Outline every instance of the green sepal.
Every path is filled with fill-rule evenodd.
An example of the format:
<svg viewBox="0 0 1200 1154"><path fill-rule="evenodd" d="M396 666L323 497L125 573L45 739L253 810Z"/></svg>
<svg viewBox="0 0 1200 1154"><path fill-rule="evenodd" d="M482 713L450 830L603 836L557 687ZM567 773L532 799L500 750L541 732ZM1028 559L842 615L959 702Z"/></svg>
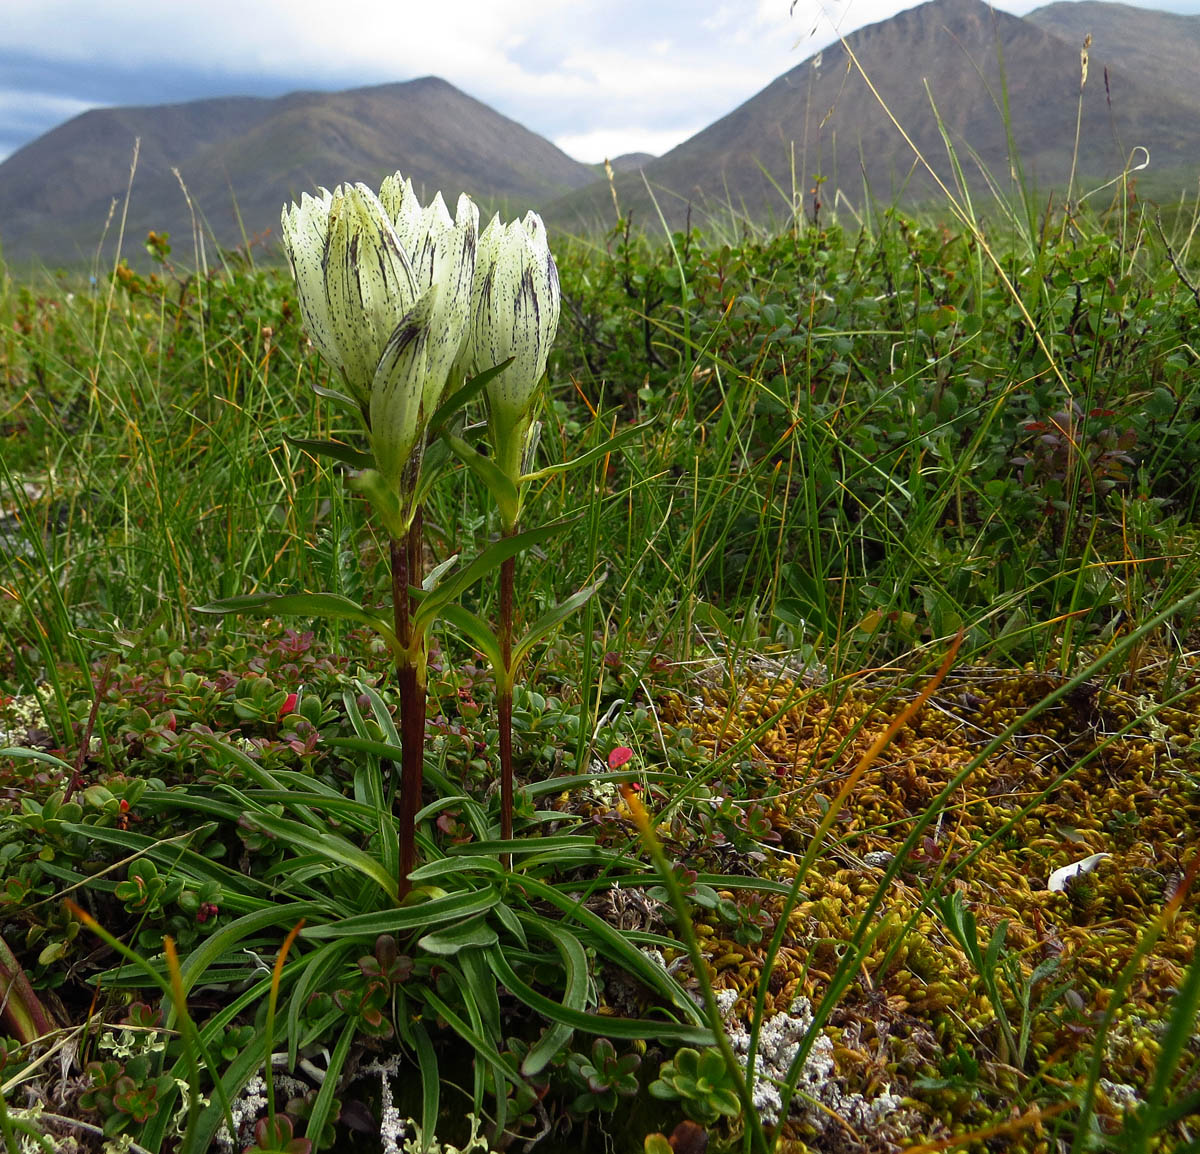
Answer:
<svg viewBox="0 0 1200 1154"><path fill-rule="evenodd" d="M438 439L427 442L421 468L412 500L413 508L422 507L427 501L430 493L446 468L451 456L451 452L442 439Z"/></svg>
<svg viewBox="0 0 1200 1154"><path fill-rule="evenodd" d="M215 614L247 613L264 616L281 615L295 615L342 619L365 625L382 633L393 647L397 644L394 632L383 615L368 609L340 594L316 592L295 594L259 593L223 599L194 608L196 612Z"/></svg>
<svg viewBox="0 0 1200 1154"><path fill-rule="evenodd" d="M539 481L555 475L596 461L620 448L628 441L648 428L652 422L644 422L624 430L600 445L567 462L548 466L525 475L521 478L522 482Z"/></svg>
<svg viewBox="0 0 1200 1154"><path fill-rule="evenodd" d="M376 469L367 469L351 480L351 487L366 496L391 538L399 540L405 537L411 524L416 505L410 503L407 516L397 493Z"/></svg>
<svg viewBox="0 0 1200 1154"><path fill-rule="evenodd" d="M296 438L285 434L285 440L290 444L313 455L327 457L356 469L362 470L374 468L374 459L371 454L342 443L323 440Z"/></svg>

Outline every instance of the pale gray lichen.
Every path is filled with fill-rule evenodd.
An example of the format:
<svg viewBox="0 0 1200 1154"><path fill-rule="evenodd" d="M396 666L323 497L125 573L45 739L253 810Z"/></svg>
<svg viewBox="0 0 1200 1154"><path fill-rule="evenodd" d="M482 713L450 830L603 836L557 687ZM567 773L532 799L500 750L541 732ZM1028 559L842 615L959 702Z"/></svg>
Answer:
<svg viewBox="0 0 1200 1154"><path fill-rule="evenodd" d="M801 1118L822 1134L837 1125L840 1118L857 1130L877 1127L886 1119L894 1120L895 1112L901 1107L901 1098L887 1090L869 1099L856 1092L846 1091L837 1076L832 1038L821 1032L814 1040L800 1069L789 1113L792 1118ZM778 1086L786 1081L789 1068L813 1027L813 1015L808 999L799 997L788 1012L776 1013L764 1022L759 1032L752 1100L763 1122L771 1126L779 1122L783 1100ZM728 1035L733 1049L744 1067L748 1066L750 1031L742 1022L727 1023ZM726 1015L725 1003L732 1009L732 1001L718 998Z"/></svg>
<svg viewBox="0 0 1200 1154"><path fill-rule="evenodd" d="M1116 1083L1101 1077L1098 1081L1098 1086L1113 1105L1122 1109L1129 1109L1138 1105L1141 1099L1135 1087L1124 1083Z"/></svg>
<svg viewBox="0 0 1200 1154"><path fill-rule="evenodd" d="M229 1154L242 1150L253 1140L253 1128L259 1116L267 1109L266 1083L262 1075L256 1074L249 1079L231 1105L230 1111L234 1123L235 1135L231 1135L226 1123L222 1122L214 1137L217 1148ZM284 1074L275 1074L274 1081L277 1095L285 1100L289 1097L303 1095L310 1088L303 1082Z"/></svg>
<svg viewBox="0 0 1200 1154"><path fill-rule="evenodd" d="M379 1074L381 1082L380 1107L380 1135L382 1147L382 1154L402 1154L401 1142L407 1137L407 1127L398 1110L395 1106L390 1082L390 1078L396 1076L400 1067L400 1059L398 1055L382 1061L376 1061L363 1068L363 1074Z"/></svg>

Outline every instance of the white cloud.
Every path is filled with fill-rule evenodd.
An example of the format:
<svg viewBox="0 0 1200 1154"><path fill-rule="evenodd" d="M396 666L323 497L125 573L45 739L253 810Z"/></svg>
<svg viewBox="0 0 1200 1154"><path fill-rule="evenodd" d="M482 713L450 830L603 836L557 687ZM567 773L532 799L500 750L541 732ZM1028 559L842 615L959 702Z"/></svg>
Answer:
<svg viewBox="0 0 1200 1154"><path fill-rule="evenodd" d="M75 116L93 106L90 102L70 97L64 97L57 94L0 87L0 103L6 108L11 119L27 121L31 123L58 122Z"/></svg>
<svg viewBox="0 0 1200 1154"><path fill-rule="evenodd" d="M617 127L590 132L555 136L553 143L573 158L584 163L599 163L628 153L646 152L658 157L706 126L702 121L684 130L658 130L636 127Z"/></svg>

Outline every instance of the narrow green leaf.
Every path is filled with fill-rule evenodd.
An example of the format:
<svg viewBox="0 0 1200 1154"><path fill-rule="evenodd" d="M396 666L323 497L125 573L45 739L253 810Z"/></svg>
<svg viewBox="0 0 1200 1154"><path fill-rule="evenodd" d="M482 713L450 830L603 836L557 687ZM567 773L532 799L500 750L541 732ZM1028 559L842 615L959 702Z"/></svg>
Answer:
<svg viewBox="0 0 1200 1154"><path fill-rule="evenodd" d="M469 401L480 394L489 382L507 368L515 358L510 357L499 364L473 377L441 403L430 420L429 425L432 434L439 434L447 421Z"/></svg>
<svg viewBox="0 0 1200 1154"><path fill-rule="evenodd" d="M334 1107L336 1090L341 1079L341 1074L357 1031L357 1022L351 1018L346 1021L329 1058L327 1069L313 1105L306 1132L315 1136L321 1133Z"/></svg>
<svg viewBox="0 0 1200 1154"><path fill-rule="evenodd" d="M499 901L499 894L489 887L473 893L458 893L390 910L356 916L322 925L306 926L300 936L304 939L325 939L358 936L371 940L383 933L405 932L486 912Z"/></svg>
<svg viewBox="0 0 1200 1154"><path fill-rule="evenodd" d="M711 1046L716 1040L710 1027L653 1019L625 1019L593 1014L571 1008L537 992L515 973L502 950L495 948L488 953L494 970L505 988L526 1005L553 1022L559 1022L587 1033L622 1039L655 1038L662 1041Z"/></svg>
<svg viewBox="0 0 1200 1154"><path fill-rule="evenodd" d="M424 863L413 871L409 876L412 883L424 883L458 875L471 873L488 874L499 877L506 872L499 862L490 857L480 857L474 858L440 858Z"/></svg>
<svg viewBox="0 0 1200 1154"><path fill-rule="evenodd" d="M454 554L435 567L424 579L421 586L422 591L431 592L436 588L443 575L455 565L459 558L459 554Z"/></svg>
<svg viewBox="0 0 1200 1154"><path fill-rule="evenodd" d="M529 628L513 649L510 673L514 673L533 646L585 604L595 594L606 579L606 573L598 581L574 594L542 614Z"/></svg>
<svg viewBox="0 0 1200 1154"><path fill-rule="evenodd" d="M545 467L522 477L522 482L539 481L563 472L593 463L623 447L626 443L650 427L651 422L645 422L624 430L600 445L569 461Z"/></svg>
<svg viewBox="0 0 1200 1154"><path fill-rule="evenodd" d="M502 537L487 548L471 562L423 600L413 616L413 629L428 629L439 616L445 606L459 600L463 594L483 576L500 565L503 561L552 537L574 523L575 518L555 522L508 537Z"/></svg>
<svg viewBox="0 0 1200 1154"><path fill-rule="evenodd" d="M332 861L341 863L373 880L394 901L398 893L397 877L387 874L379 861L340 836L330 833L323 833L299 822L265 813L257 813L253 815L254 824L284 843L314 853L323 853Z"/></svg>
<svg viewBox="0 0 1200 1154"><path fill-rule="evenodd" d="M474 1029L461 1019L457 1011L440 998L431 987L422 992L422 1000L462 1038L471 1046L477 1059L482 1059L507 1080L515 1085L521 1085L521 1080L518 1071L497 1053L494 1041L485 1038L479 1030Z"/></svg>
<svg viewBox="0 0 1200 1154"><path fill-rule="evenodd" d="M486 486L502 512L510 515L506 518L511 520L519 505L519 491L512 479L489 457L485 456L461 438L448 435L447 440L455 453L480 479Z"/></svg>
<svg viewBox="0 0 1200 1154"><path fill-rule="evenodd" d="M349 620L376 629L394 640L394 635L385 615L375 610L370 610L339 594L311 592L295 594L258 593L222 599L194 609L198 612L215 614L246 613L261 615L298 615Z"/></svg>
<svg viewBox="0 0 1200 1154"><path fill-rule="evenodd" d="M584 1011L588 986L586 955L580 943L569 934L540 919L525 919L535 922L541 932L552 940L563 958L566 977L563 1005L571 1010ZM536 1045L529 1050L521 1064L521 1073L527 1077L533 1077L541 1072L573 1035L573 1027L560 1022L551 1026Z"/></svg>
<svg viewBox="0 0 1200 1154"><path fill-rule="evenodd" d="M385 701L375 688L358 680L356 684L360 694L367 698L371 706L372 714L382 733L395 751L395 755L388 755L394 760L399 758L402 752L400 736L395 727L394 719Z"/></svg>
<svg viewBox="0 0 1200 1154"><path fill-rule="evenodd" d="M76 770L73 765L53 755L40 750L17 747L1 747L0 756L10 757L16 759L37 761L52 765L73 774Z"/></svg>
<svg viewBox="0 0 1200 1154"><path fill-rule="evenodd" d="M357 413L361 411L353 398L337 390L314 384L310 386L313 392L318 395L350 409Z"/></svg>
<svg viewBox="0 0 1200 1154"><path fill-rule="evenodd" d="M441 618L471 642L489 662L493 669L499 669L502 664L500 644L496 635L482 618L460 605L446 605L441 612Z"/></svg>
<svg viewBox="0 0 1200 1154"><path fill-rule="evenodd" d="M370 469L375 467L374 459L371 454L339 442L291 437L285 434L285 439L289 444L311 454L329 458L356 469Z"/></svg>
<svg viewBox="0 0 1200 1154"><path fill-rule="evenodd" d="M436 1053L423 1023L417 1020L411 1026L421 1076L422 1092L422 1147L426 1150L430 1149L436 1137L441 1081Z"/></svg>

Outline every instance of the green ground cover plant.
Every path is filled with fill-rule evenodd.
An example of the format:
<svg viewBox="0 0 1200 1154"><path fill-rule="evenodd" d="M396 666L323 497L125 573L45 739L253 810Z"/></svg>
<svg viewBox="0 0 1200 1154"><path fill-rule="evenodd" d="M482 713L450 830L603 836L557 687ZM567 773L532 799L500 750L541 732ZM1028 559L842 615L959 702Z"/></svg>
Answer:
<svg viewBox="0 0 1200 1154"><path fill-rule="evenodd" d="M469 398L418 517L390 527L353 481L367 462L317 446L361 446L361 417L327 395L338 379L310 336L290 273L248 252L190 271L154 236L155 273L0 283L0 804L1 1131L11 1149L309 1151L350 1149L735 1150L1158 1150L1195 1148L1200 1097L1196 880L1200 817L1197 494L1200 418L1194 207L1178 206L1168 231L1131 195L1108 209L915 218L901 212L649 237L624 220L603 239L553 241L563 302L534 457L501 470L521 500L504 509L495 472L472 457L487 407ZM420 794L401 812L404 719L394 647L366 624L394 611L396 540L413 575L502 550L518 527L529 535L501 576L455 585L456 605L428 624ZM199 608L258 594L340 597L367 616L211 617ZM1055 871L1101 854L1091 868L1052 888ZM510 650L486 629L509 620ZM414 866L400 866L410 819Z"/></svg>

